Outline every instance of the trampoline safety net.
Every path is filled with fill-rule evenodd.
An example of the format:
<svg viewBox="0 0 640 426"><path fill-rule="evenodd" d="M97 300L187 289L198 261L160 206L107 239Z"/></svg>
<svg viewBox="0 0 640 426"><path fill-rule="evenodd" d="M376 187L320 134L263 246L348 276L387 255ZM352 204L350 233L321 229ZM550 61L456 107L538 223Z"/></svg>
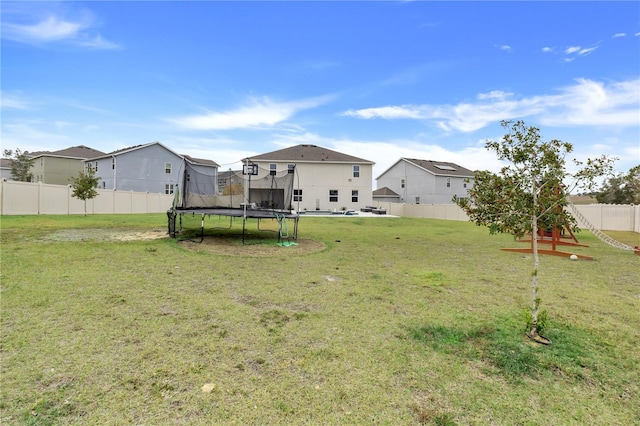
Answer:
<svg viewBox="0 0 640 426"><path fill-rule="evenodd" d="M197 166L186 162L181 184L174 195L173 210L230 208L240 208L246 205L253 209L287 211L291 213L295 168L278 172L257 167L252 168L256 175L245 174L241 171L225 173L226 181L223 187L219 188L216 181L217 177L199 170Z"/></svg>

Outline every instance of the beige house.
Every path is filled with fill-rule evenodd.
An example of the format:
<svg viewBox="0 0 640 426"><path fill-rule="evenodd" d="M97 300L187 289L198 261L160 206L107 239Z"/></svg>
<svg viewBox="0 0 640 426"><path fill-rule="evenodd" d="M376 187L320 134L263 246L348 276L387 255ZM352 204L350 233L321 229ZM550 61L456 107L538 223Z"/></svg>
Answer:
<svg viewBox="0 0 640 426"><path fill-rule="evenodd" d="M41 182L49 184L67 185L71 183L71 178L77 176L84 168L84 161L91 158L104 155L103 152L81 145L57 151L48 151L31 153L31 157L34 161L31 170L34 182Z"/></svg>
<svg viewBox="0 0 640 426"><path fill-rule="evenodd" d="M293 169L296 175L294 179L293 204L294 209L301 212L306 211L332 211L353 210L358 211L364 207L372 204L372 174L374 162L352 156L314 145L302 144L245 159L244 161L258 165L258 167L278 172Z"/></svg>

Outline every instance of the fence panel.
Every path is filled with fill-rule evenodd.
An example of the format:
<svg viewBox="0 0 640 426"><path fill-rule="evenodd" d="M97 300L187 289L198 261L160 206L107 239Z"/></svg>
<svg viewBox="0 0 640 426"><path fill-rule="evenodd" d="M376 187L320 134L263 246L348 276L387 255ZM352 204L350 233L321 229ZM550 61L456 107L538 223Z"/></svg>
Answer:
<svg viewBox="0 0 640 426"><path fill-rule="evenodd" d="M1 179L0 184L0 214L5 215L69 214L84 214L85 210L84 201L72 197L72 188L66 185L55 185L39 183L8 181ZM86 202L86 214L139 213L155 213L166 212L171 206L173 199L173 195L159 194L139 193L128 191L98 190L98 196Z"/></svg>
<svg viewBox="0 0 640 426"><path fill-rule="evenodd" d="M634 205L616 205L595 204L591 205L576 205L576 208L585 216L586 220L595 226L598 230L627 231L640 232L640 206ZM386 209L388 214L398 216L451 220L463 221L467 221L468 217L464 211L455 204L413 204L382 202L377 202L378 207ZM586 224L579 221L578 224L580 228L587 228Z"/></svg>

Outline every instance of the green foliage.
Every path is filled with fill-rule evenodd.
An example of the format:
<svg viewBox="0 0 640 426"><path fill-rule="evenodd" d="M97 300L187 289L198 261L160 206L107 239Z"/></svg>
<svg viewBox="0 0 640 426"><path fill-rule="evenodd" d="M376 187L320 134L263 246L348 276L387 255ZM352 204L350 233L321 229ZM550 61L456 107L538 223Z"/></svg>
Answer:
<svg viewBox="0 0 640 426"><path fill-rule="evenodd" d="M536 327L539 334L543 334L548 326L549 316L547 310L539 311L537 318L537 323ZM526 333L533 328L533 318L532 313L530 309L524 309L523 312L523 317L525 325L524 330Z"/></svg>
<svg viewBox="0 0 640 426"><path fill-rule="evenodd" d="M509 130L500 141L487 141L485 147L496 154L498 159L507 163L498 174L487 171L479 171L475 173L475 181L467 199L454 197L454 201L466 212L472 222L488 227L491 234L500 233L510 233L519 238L527 234L537 236L539 229L545 229L549 227L577 229L577 222L569 212L564 208L567 204L566 195L576 188L592 190L596 184L596 178L611 173L613 160L603 156L597 159L588 159L585 165L574 159L575 166L580 168L578 172L571 174L566 169L566 156L574 150L572 144L555 139L543 142L538 127L526 126L523 121L512 122L502 121L501 125ZM535 336L539 334L538 321L538 247L536 237L533 241L534 272L532 279L531 335Z"/></svg>
<svg viewBox="0 0 640 426"><path fill-rule="evenodd" d="M572 144L558 140L542 141L539 129L532 126L526 126L522 120L515 123L503 121L501 125L509 130L500 141L487 141L485 147L496 154L498 158L509 163L498 173L483 171L475 171L475 182L467 198L457 198L453 199L469 216L472 222L489 228L490 233L509 233L519 237L532 232L535 225L539 227L546 226L570 227L576 229L575 219L563 208L567 204L566 195L576 188L593 188L596 178L612 171L612 160L604 157L594 160L588 160L586 166L573 175L566 171L566 156L574 150ZM582 166L580 162L574 160L575 166Z"/></svg>
<svg viewBox="0 0 640 426"><path fill-rule="evenodd" d="M609 178L605 183L601 191L596 194L596 199L598 203L615 204L640 204L640 164L629 170L628 174L622 174Z"/></svg>
<svg viewBox="0 0 640 426"><path fill-rule="evenodd" d="M86 217L86 201L95 198L98 194L97 189L100 178L95 177L95 170L89 165L85 171L80 171L77 177L71 177L73 190L72 196L84 201L84 213Z"/></svg>
<svg viewBox="0 0 640 426"><path fill-rule="evenodd" d="M30 182L33 180L33 175L31 169L35 160L30 158L28 150L23 152L19 149L14 150L4 150L4 156L10 158L11 174L11 178L17 181Z"/></svg>

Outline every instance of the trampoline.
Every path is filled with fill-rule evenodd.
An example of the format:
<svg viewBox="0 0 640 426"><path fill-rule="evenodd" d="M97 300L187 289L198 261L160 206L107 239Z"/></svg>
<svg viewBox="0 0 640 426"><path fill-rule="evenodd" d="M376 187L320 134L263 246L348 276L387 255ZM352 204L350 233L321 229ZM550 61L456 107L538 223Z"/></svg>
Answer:
<svg viewBox="0 0 640 426"><path fill-rule="evenodd" d="M185 162L181 185L177 185L172 206L167 212L168 220L168 232L170 236L175 237L182 232L182 218L185 214L201 216L201 242L204 238L205 216L228 216L232 222L233 218L242 218L242 241L245 242L246 226L248 219L257 219L259 228L261 219L275 219L278 223L278 243L283 244L284 240L297 239L299 216L292 207L292 200L295 166L291 166L285 171L265 170L246 160L242 171L229 171L226 175L226 184L220 192L216 183L217 176L210 175L195 165ZM293 222L292 233L289 233L289 221Z"/></svg>

